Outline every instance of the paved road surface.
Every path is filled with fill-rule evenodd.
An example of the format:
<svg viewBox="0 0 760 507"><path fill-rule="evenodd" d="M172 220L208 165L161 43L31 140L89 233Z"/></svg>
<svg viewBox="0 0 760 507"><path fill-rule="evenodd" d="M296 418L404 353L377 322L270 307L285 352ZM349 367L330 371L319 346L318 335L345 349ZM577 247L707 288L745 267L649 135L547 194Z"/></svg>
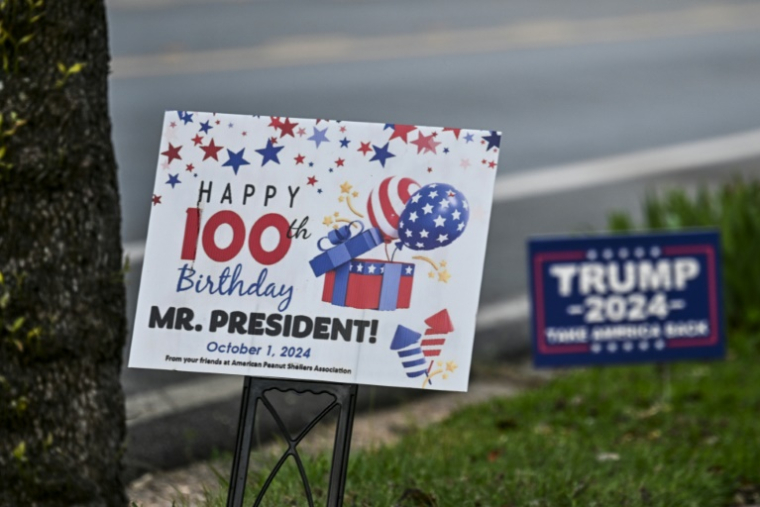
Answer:
<svg viewBox="0 0 760 507"><path fill-rule="evenodd" d="M181 109L487 128L503 131L499 178L541 168L757 129L760 125L760 7L751 2L641 1L445 1L279 1L111 0L109 12L114 68L111 84L111 103L124 213L123 240L136 245L145 237L163 110ZM636 209L639 199L661 177L504 202L495 207L481 300L484 307L522 296L525 287L524 238L531 233L560 232L603 227L606 211L612 208ZM153 464L173 464L227 443L236 416L234 401L200 406L194 410L131 425L131 459ZM127 397L147 396L179 384L198 381L197 375L125 370L123 377ZM476 359L524 343L525 335L495 330L478 337ZM700 179L723 179L736 166L720 164L713 168L663 177L670 183L689 185ZM130 315L133 310L140 267L137 262L129 278ZM205 434L203 446L191 435ZM186 453L176 442L189 442Z"/></svg>

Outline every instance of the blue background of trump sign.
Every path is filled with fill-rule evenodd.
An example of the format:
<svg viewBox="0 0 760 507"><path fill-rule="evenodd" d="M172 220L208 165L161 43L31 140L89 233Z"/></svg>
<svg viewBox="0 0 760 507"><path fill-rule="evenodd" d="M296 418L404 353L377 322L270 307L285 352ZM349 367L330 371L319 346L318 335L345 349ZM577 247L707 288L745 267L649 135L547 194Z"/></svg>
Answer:
<svg viewBox="0 0 760 507"><path fill-rule="evenodd" d="M531 296L534 364L538 367L668 361L682 359L723 357L724 351L720 257L720 240L717 232L690 232L684 233L597 236L582 238L541 238L528 241Z"/></svg>

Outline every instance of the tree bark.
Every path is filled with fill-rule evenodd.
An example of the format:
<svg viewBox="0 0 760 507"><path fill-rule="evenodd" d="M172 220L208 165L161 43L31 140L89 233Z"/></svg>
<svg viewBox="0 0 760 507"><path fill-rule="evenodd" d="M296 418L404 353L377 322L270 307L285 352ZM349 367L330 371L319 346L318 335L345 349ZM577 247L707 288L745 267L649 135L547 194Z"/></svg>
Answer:
<svg viewBox="0 0 760 507"><path fill-rule="evenodd" d="M0 43L3 61L0 79L0 295L0 505L59 505L114 506L127 504L120 476L125 428L123 395L119 379L125 332L125 307L116 165L111 144L107 86L109 55L104 0L0 0Z"/></svg>

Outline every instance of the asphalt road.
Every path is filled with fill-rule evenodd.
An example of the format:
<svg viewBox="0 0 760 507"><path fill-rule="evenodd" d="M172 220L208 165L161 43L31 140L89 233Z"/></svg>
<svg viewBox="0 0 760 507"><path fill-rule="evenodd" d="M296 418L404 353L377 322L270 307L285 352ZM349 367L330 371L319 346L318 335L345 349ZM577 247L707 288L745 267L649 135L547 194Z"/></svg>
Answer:
<svg viewBox="0 0 760 507"><path fill-rule="evenodd" d="M141 0L117 0L109 15L115 73L111 82L111 105L125 216L122 236L126 242L144 239L148 219L150 190L157 159L162 111L175 109L454 126L501 130L503 137L499 174L710 137L756 128L760 114L757 86L760 78L760 12L753 4L721 2L716 15L736 15L737 30L730 27L684 36L668 35L676 30L678 16L661 14L669 24L660 28L651 2L636 2L637 14L629 2L447 2L440 6L436 0L398 3L374 2L227 2L186 6L182 1L165 8L123 8L124 3L142 5ZM425 27L443 39L462 25L469 27L515 26L541 37L549 20L564 19L568 33L582 21L572 20L583 15L597 17L612 30L621 31L631 24L644 33L624 41L584 43L571 35L556 35L552 43L520 46L500 52L490 52L488 47L463 55L441 42L442 50L429 57L406 58L407 51L388 51L386 60L341 62L339 57L324 65L302 61L281 68L275 64L257 69L173 74L167 57L166 74L120 78L119 68L125 57L150 53L197 54L191 59L210 63L237 55L202 53L204 49L251 47L271 41L292 41L280 54L303 51L332 34L349 34L349 43L387 31L400 37L400 33L425 37ZM680 13L690 20L696 11L693 2L657 2L656 10ZM748 5L756 15L758 26L748 28L742 20ZM642 12L649 12L654 20L641 22ZM478 29L467 33L477 38ZM571 5L579 6L573 17Z"/></svg>
<svg viewBox="0 0 760 507"><path fill-rule="evenodd" d="M470 127L503 131L499 177L575 162L757 129L760 125L760 9L752 2L641 1L438 1L276 1L113 0L108 2L114 73L111 80L111 113L122 195L124 241L135 245L145 238L163 111L177 109ZM480 305L490 305L525 293L524 240L529 234L603 228L606 214L612 208L635 210L643 193L662 184L681 185L725 179L735 170L753 171L751 164L721 164L705 169L501 203L494 210ZM144 467L172 465L229 444L235 420L235 402L223 401L130 427L130 456ZM197 375L125 369L123 383L128 398L198 379ZM525 344L525 333L496 329L476 339L476 360ZM141 266L137 262L128 278L131 319ZM206 434L201 446L187 434Z"/></svg>

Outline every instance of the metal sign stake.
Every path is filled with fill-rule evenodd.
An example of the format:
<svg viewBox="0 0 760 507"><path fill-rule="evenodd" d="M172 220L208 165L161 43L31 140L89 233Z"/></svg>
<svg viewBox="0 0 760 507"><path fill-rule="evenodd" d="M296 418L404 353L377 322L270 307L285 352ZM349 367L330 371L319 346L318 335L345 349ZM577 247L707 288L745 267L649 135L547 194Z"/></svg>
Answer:
<svg viewBox="0 0 760 507"><path fill-rule="evenodd" d="M342 507L347 472L347 468L358 386L354 384L344 384L247 377L244 383L235 449L228 494L227 507L242 507L243 503L258 400L272 415L282 436L289 446L270 473L255 500L254 507L259 506L273 480L289 456L293 456L301 477L309 507L314 507L314 502L311 487L298 451L297 446L314 427L326 416L335 409L339 410L334 443L327 502L327 507ZM308 423L298 435L292 436L278 413L265 396L266 392L274 390L282 392L311 393L317 395L325 393L333 397L333 401Z"/></svg>

